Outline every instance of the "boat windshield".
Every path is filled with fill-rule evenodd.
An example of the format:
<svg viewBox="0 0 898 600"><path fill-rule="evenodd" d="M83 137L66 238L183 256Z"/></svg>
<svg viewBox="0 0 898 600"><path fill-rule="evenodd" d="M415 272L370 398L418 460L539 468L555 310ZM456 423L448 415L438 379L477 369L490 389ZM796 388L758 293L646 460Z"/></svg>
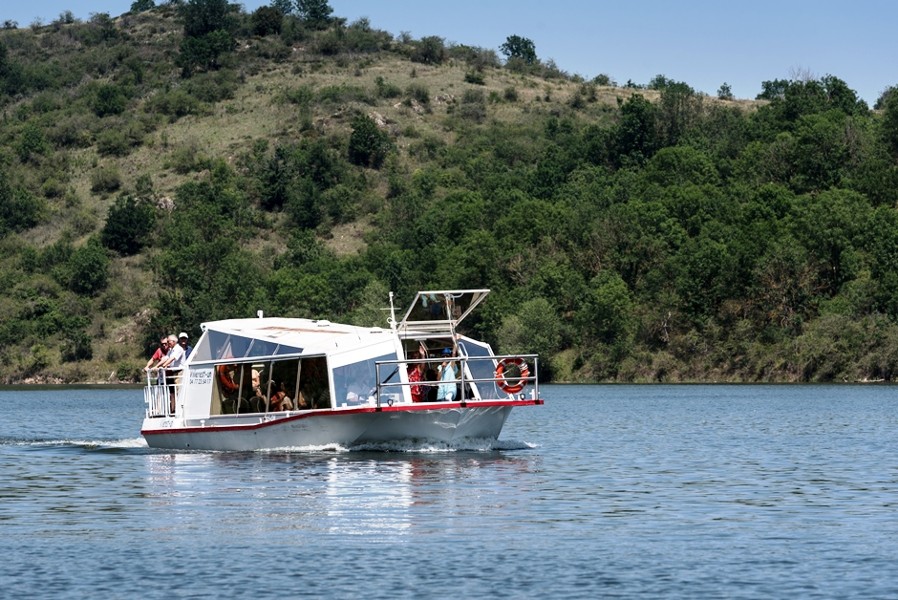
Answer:
<svg viewBox="0 0 898 600"><path fill-rule="evenodd" d="M489 293L489 289L477 289L473 290L457 290L419 291L399 325L400 329L408 329L438 333L451 333L458 325Z"/></svg>

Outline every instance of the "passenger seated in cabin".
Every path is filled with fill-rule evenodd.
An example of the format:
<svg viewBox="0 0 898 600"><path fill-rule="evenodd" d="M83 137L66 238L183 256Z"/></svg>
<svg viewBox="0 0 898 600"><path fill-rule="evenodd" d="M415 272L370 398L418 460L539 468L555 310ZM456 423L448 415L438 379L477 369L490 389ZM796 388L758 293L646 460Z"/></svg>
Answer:
<svg viewBox="0 0 898 600"><path fill-rule="evenodd" d="M261 375L261 371L252 368L251 375L251 394L249 400L249 412L266 412L267 402L265 393L262 388Z"/></svg>
<svg viewBox="0 0 898 600"><path fill-rule="evenodd" d="M283 383L276 386L276 391L272 394L269 405L269 409L271 412L275 412L292 410L294 406L292 400L288 397Z"/></svg>
<svg viewBox="0 0 898 600"><path fill-rule="evenodd" d="M325 358L316 358L302 359L300 382L301 395L304 401L308 403L308 407L314 409L331 408L330 397L330 392L327 375L327 367Z"/></svg>

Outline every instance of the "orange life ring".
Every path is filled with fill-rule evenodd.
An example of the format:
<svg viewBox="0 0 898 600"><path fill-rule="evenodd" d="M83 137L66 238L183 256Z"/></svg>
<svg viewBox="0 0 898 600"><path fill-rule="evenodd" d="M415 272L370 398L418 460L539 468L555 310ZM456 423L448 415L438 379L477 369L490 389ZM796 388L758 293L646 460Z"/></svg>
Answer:
<svg viewBox="0 0 898 600"><path fill-rule="evenodd" d="M512 394L518 393L525 387L527 379L530 375L529 367L524 359L518 358L507 358L499 361L495 371L495 377L500 388L507 393ZM505 378L505 373L506 369L513 365L517 367L519 374L516 382L512 383Z"/></svg>
<svg viewBox="0 0 898 600"><path fill-rule="evenodd" d="M221 365L217 368L219 380L224 391L228 393L236 391L239 386L233 379L229 372L233 365Z"/></svg>

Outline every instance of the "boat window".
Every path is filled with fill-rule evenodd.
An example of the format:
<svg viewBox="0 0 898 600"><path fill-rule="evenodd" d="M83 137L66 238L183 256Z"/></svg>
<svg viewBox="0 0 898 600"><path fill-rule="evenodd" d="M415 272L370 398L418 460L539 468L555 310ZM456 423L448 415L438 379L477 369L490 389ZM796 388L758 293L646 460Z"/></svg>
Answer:
<svg viewBox="0 0 898 600"><path fill-rule="evenodd" d="M257 356L257 357L274 355L278 344L269 341L256 339L252 343L251 347L248 351L248 356Z"/></svg>
<svg viewBox="0 0 898 600"><path fill-rule="evenodd" d="M467 361L468 369L472 378L482 380L489 380L493 378L495 365L493 360L488 360L492 355L491 349L488 345L468 339L461 339L458 344L461 353L472 359ZM477 384L478 389L482 398L496 398L505 397L499 391L495 383L482 382Z"/></svg>
<svg viewBox="0 0 898 600"><path fill-rule="evenodd" d="M299 379L299 391L297 395L299 401L306 404L308 408L330 408L330 391L328 379L326 357L311 357L300 360Z"/></svg>
<svg viewBox="0 0 898 600"><path fill-rule="evenodd" d="M279 345L276 349L272 354L274 355L293 354L298 354L302 352L302 349L284 345Z"/></svg>
<svg viewBox="0 0 898 600"><path fill-rule="evenodd" d="M248 351L253 341L252 339L234 335L229 335L227 344L224 349L224 354L218 358L225 358L232 357L237 358L247 356Z"/></svg>
<svg viewBox="0 0 898 600"><path fill-rule="evenodd" d="M207 331L206 335L202 337L198 345L194 350L193 355L193 359L197 361L205 361L215 359L223 358L223 351L227 344L228 335L224 333L215 331Z"/></svg>
<svg viewBox="0 0 898 600"><path fill-rule="evenodd" d="M377 371L374 363L381 361L391 361L397 359L396 353L393 353L339 367L333 369L335 396L336 403L341 406L349 406L367 403L375 398L377 391ZM381 374L383 384L399 382L398 368L394 367Z"/></svg>

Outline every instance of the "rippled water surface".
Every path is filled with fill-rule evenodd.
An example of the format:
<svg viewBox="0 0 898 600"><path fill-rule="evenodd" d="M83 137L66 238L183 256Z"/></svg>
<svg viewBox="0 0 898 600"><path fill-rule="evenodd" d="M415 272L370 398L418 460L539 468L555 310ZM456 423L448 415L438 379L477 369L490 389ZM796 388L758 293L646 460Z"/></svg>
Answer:
<svg viewBox="0 0 898 600"><path fill-rule="evenodd" d="M115 598L223 597L512 598L676 597L687 598L898 598L898 460L896 456L898 388L877 386L543 386L546 406L514 409L498 443L473 442L462 447L414 446L352 450L337 447L249 453L168 452L148 449L138 434L143 408L140 390L0 390L0 592L4 597Z"/></svg>

